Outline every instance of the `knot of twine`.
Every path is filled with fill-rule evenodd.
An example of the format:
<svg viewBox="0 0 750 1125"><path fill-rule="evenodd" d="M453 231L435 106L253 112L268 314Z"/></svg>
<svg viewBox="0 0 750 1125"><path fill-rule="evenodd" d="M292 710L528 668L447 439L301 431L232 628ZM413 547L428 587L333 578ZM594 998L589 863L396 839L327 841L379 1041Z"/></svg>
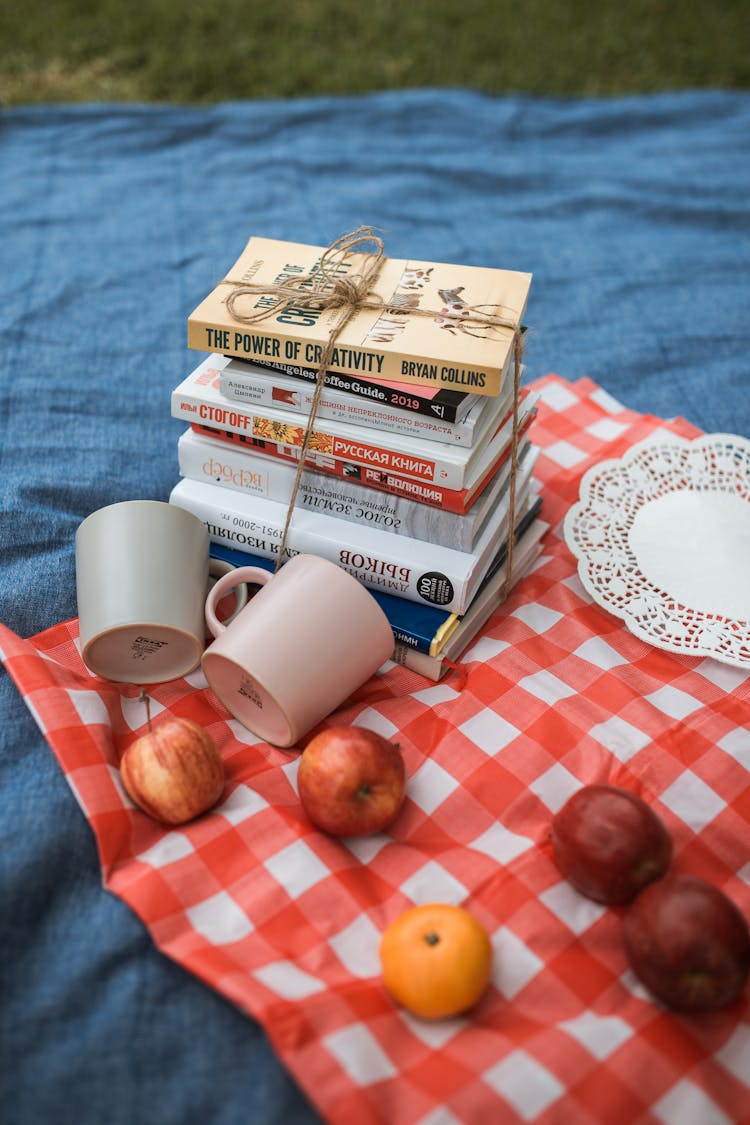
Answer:
<svg viewBox="0 0 750 1125"><path fill-rule="evenodd" d="M515 534L515 508L519 420L518 407L523 345L522 333L517 322L483 310L487 306L469 306L459 312L439 311L387 302L372 288L386 259L383 241L371 226L362 226L338 238L325 249L315 271L290 278L278 284L250 283L224 278L221 283L234 286L225 303L230 316L238 323L251 324L262 321L284 309L292 307L338 310L319 360L314 390L283 530L274 572L282 565L289 530L313 429L335 345L342 330L357 313L364 310L393 311L403 315L458 321L462 325L501 326L514 332L514 382L507 552L505 562L506 572L502 595L504 600L510 590ZM356 251L364 254L360 272L347 276L340 276L340 265ZM269 297L262 306L249 312L238 311L237 304L243 296Z"/></svg>
<svg viewBox="0 0 750 1125"><path fill-rule="evenodd" d="M385 301L371 289L371 277L360 274L333 278L328 281L324 290L318 286L319 278L317 274L307 274L272 286L264 285L237 284L226 300L226 306L233 319L241 323L250 324L266 319L274 313L292 304L299 308L329 309L350 308L355 312L365 309L385 309ZM237 303L242 296L261 294L275 297L274 301L249 313L238 312ZM234 284L228 278L223 283Z"/></svg>
<svg viewBox="0 0 750 1125"><path fill-rule="evenodd" d="M278 284L236 282L226 277L222 283L235 286L226 300L226 308L235 321L247 324L256 323L291 305L303 308L328 309L341 309L343 314L330 330L337 336L348 321L356 312L366 308L384 308L384 301L371 287L386 259L383 240L369 227L360 227L336 240L325 249L315 270L307 274L289 278ZM365 253L361 272L344 278L340 274L340 265L357 249L363 251L367 246L372 248ZM261 295L274 299L249 313L239 311L236 304L242 296Z"/></svg>

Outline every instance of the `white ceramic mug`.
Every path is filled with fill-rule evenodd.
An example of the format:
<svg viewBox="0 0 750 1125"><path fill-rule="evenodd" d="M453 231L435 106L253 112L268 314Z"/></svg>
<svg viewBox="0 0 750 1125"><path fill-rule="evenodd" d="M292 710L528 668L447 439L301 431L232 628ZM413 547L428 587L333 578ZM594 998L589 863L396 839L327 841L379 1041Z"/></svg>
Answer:
<svg viewBox="0 0 750 1125"><path fill-rule="evenodd" d="M191 672L198 664L205 644L204 606L209 572L209 539L206 527L197 517L178 507L161 501L137 500L113 504L94 512L83 521L76 532L76 582L82 658L91 671L111 681L144 684L164 682Z"/></svg>
<svg viewBox="0 0 750 1125"><path fill-rule="evenodd" d="M202 656L202 666L208 683L225 707L248 729L273 745L290 747L359 688L393 653L394 637L386 615L368 589L336 564L314 555L296 555L274 574L259 567L241 567L219 580L207 596L206 622L215 639ZM219 599L240 582L257 584L261 587L227 627L217 619L215 609Z"/></svg>

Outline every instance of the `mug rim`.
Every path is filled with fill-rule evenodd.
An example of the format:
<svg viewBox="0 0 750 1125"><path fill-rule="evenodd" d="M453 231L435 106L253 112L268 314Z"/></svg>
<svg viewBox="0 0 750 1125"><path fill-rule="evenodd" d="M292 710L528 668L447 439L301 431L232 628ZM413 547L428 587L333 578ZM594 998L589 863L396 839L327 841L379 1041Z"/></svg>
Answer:
<svg viewBox="0 0 750 1125"><path fill-rule="evenodd" d="M163 500L145 498L147 499L128 499L107 504L91 512L80 521L76 530L76 540L84 526L114 512L118 509L128 508L132 509L137 508L156 507L176 513L181 513L181 517L188 517L188 522L200 525L208 533L204 523L193 513L183 508Z"/></svg>

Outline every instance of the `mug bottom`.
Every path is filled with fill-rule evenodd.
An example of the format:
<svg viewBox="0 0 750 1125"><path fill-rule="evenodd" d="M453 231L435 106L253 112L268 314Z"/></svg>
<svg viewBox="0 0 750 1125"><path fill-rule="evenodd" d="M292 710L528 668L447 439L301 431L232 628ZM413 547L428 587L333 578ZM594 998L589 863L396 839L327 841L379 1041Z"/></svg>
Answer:
<svg viewBox="0 0 750 1125"><path fill-rule="evenodd" d="M221 702L238 721L255 735L277 747L286 748L294 744L301 733L294 729L290 720L281 708L261 684L238 664L223 655L206 650L202 659L202 668L209 685Z"/></svg>
<svg viewBox="0 0 750 1125"><path fill-rule="evenodd" d="M188 674L198 666L203 649L193 635L177 628L149 623L133 623L105 630L89 639L82 649L83 661L93 673L111 681L142 685L166 682Z"/></svg>

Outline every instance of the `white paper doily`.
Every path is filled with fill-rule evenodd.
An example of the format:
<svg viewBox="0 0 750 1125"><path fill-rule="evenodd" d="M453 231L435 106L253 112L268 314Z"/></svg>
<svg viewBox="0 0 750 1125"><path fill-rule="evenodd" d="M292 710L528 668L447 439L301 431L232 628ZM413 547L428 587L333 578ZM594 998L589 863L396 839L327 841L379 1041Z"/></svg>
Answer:
<svg viewBox="0 0 750 1125"><path fill-rule="evenodd" d="M750 442L733 434L712 434L689 441L671 435L635 444L622 459L603 462L589 469L582 479L579 500L568 512L563 526L566 542L578 560L578 571L583 585L597 603L621 619L634 634L650 644L672 652L711 657L735 666L750 668Z"/></svg>

